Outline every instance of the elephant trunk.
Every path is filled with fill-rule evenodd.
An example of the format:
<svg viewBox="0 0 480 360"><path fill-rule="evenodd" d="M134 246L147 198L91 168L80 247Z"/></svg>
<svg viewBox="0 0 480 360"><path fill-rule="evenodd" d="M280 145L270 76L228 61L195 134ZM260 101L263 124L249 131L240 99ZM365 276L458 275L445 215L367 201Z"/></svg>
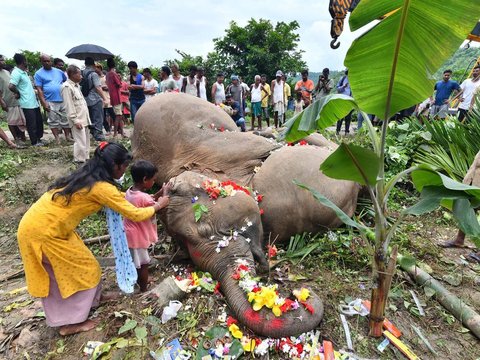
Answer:
<svg viewBox="0 0 480 360"><path fill-rule="evenodd" d="M317 295L311 292L307 302L313 309L313 313L309 311L302 305L298 309L289 311L277 317L272 313L271 309L263 308L259 311L253 310L252 304L248 302L246 292L239 286L238 281L232 278L233 272L229 271L225 271L219 279L222 291L229 306L238 320L255 333L262 336L274 338L279 338L291 336L295 336L313 329L319 324L323 317L323 304Z"/></svg>

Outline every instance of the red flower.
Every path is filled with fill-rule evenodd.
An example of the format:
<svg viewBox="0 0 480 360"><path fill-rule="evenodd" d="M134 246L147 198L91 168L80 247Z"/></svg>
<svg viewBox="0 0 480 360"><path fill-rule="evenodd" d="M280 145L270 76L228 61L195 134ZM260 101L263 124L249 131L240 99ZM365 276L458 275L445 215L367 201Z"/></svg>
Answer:
<svg viewBox="0 0 480 360"><path fill-rule="evenodd" d="M286 146L293 146L294 144L290 142L286 144L288 145Z"/></svg>
<svg viewBox="0 0 480 360"><path fill-rule="evenodd" d="M217 282L217 283L214 289L214 294L221 295L222 295L220 291L220 282Z"/></svg>
<svg viewBox="0 0 480 360"><path fill-rule="evenodd" d="M257 202L261 202L263 199L263 195L260 194L259 193L256 197Z"/></svg>
<svg viewBox="0 0 480 360"><path fill-rule="evenodd" d="M299 355L303 352L303 345L300 343L295 345L297 352L298 356Z"/></svg>
<svg viewBox="0 0 480 360"><path fill-rule="evenodd" d="M238 280L240 279L240 275L239 272L235 272L232 276L232 277L234 280Z"/></svg>
<svg viewBox="0 0 480 360"><path fill-rule="evenodd" d="M224 132L225 130L224 126L221 126L219 130L220 132Z"/></svg>
<svg viewBox="0 0 480 360"><path fill-rule="evenodd" d="M230 316L228 316L227 319L227 327L228 327L233 324L238 324L238 321L234 318Z"/></svg>
<svg viewBox="0 0 480 360"><path fill-rule="evenodd" d="M264 213L264 209L260 209L259 213L261 214L259 215L263 215Z"/></svg>
<svg viewBox="0 0 480 360"><path fill-rule="evenodd" d="M255 286L252 290L252 292L257 293L255 292L260 292L261 290L261 288L257 286Z"/></svg>
<svg viewBox="0 0 480 360"><path fill-rule="evenodd" d="M277 249L275 245L271 246L269 244L267 248L268 250L268 256L269 258L274 257L277 255Z"/></svg>
<svg viewBox="0 0 480 360"><path fill-rule="evenodd" d="M301 302L302 306L303 304L305 308L312 314L314 314L314 309L312 305L306 302Z"/></svg>
<svg viewBox="0 0 480 360"><path fill-rule="evenodd" d="M282 313L284 313L290 310L291 310L292 304L295 302L290 299L286 298L284 304L280 307L280 311L281 309Z"/></svg>
<svg viewBox="0 0 480 360"><path fill-rule="evenodd" d="M303 140L302 139L299 143L300 146L303 146L308 145L307 141Z"/></svg>
<svg viewBox="0 0 480 360"><path fill-rule="evenodd" d="M242 264L238 266L238 270L242 271L246 271L248 272L250 270L248 266L243 264Z"/></svg>

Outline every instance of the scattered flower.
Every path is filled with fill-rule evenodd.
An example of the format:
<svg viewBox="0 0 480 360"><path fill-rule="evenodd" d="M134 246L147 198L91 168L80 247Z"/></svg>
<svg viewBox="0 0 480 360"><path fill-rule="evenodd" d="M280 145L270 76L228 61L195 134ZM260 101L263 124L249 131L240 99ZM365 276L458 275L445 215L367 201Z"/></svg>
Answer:
<svg viewBox="0 0 480 360"><path fill-rule="evenodd" d="M248 229L244 226L242 227L241 227L240 231L243 232L244 232Z"/></svg>
<svg viewBox="0 0 480 360"><path fill-rule="evenodd" d="M293 290L293 295L297 298L299 302L305 302L306 300L310 295L310 294L309 290L305 288L301 288L300 290Z"/></svg>
<svg viewBox="0 0 480 360"><path fill-rule="evenodd" d="M230 332L234 338L240 339L243 337L243 333L242 332L239 328L235 323L232 323L228 328Z"/></svg>
<svg viewBox="0 0 480 360"><path fill-rule="evenodd" d="M268 257L271 258L276 256L278 251L278 250L275 245L272 246L270 245L267 246L268 252Z"/></svg>
<svg viewBox="0 0 480 360"><path fill-rule="evenodd" d="M303 146L308 145L307 141L303 140L302 139L299 143L300 146Z"/></svg>
<svg viewBox="0 0 480 360"><path fill-rule="evenodd" d="M245 240L248 244L249 242L250 244L251 240L250 238L246 238Z"/></svg>
<svg viewBox="0 0 480 360"><path fill-rule="evenodd" d="M264 213L264 209L260 209L259 213L261 214L259 215L263 215Z"/></svg>

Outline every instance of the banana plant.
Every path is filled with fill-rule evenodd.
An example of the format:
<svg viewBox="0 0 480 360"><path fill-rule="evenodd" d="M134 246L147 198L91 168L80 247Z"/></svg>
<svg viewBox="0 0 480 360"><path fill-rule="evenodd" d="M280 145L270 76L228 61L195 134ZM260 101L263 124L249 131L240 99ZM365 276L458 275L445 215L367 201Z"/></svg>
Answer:
<svg viewBox="0 0 480 360"><path fill-rule="evenodd" d="M460 228L469 234L480 235L480 228L473 209L480 202L480 189L459 183L437 172L431 167L425 165L412 167L398 174L387 181L384 168L385 142L389 119L397 112L421 102L432 94L434 85L433 73L452 55L476 24L480 15L480 1L465 0L362 0L350 16L349 23L353 31L373 22L378 23L354 41L347 54L345 64L349 71L349 79L354 99L343 95L330 95L315 102L304 111L288 121L284 136L287 141L296 141L317 130L327 128L346 115L355 107L367 119L366 112L384 120L379 136L367 120L368 130L373 146L372 150L344 143L322 163L320 169L327 176L338 179L355 181L365 186L371 197L375 211L373 270L370 322L370 336L381 337L386 302L396 262L396 248L388 255L389 244L402 218L408 214L419 215L435 209L441 204L451 208ZM387 200L391 190L399 180L410 174L415 185L421 193L419 202L402 213L391 226L387 221ZM345 223L357 227L365 239L372 237L368 229L351 219L320 194L314 194L318 201L334 210Z"/></svg>

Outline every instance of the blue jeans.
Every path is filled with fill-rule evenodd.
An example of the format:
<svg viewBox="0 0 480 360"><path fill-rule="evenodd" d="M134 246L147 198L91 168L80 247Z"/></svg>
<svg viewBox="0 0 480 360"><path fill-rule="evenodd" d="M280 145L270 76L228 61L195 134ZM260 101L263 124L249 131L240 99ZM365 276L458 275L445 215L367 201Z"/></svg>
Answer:
<svg viewBox="0 0 480 360"><path fill-rule="evenodd" d="M241 132L245 132L246 130L245 123L245 119L242 117L239 118L239 119L235 121L236 125L240 127L241 128Z"/></svg>
<svg viewBox="0 0 480 360"><path fill-rule="evenodd" d="M358 113L358 121L357 130L360 130L362 127L365 120L362 114L363 113ZM373 121L373 115L369 114L368 113L368 118L371 120L369 121Z"/></svg>
<svg viewBox="0 0 480 360"><path fill-rule="evenodd" d="M130 106L131 120L133 124L135 117L135 116L138 110L143 104L145 101L145 99L140 99L142 100L136 99L134 99L130 98Z"/></svg>

